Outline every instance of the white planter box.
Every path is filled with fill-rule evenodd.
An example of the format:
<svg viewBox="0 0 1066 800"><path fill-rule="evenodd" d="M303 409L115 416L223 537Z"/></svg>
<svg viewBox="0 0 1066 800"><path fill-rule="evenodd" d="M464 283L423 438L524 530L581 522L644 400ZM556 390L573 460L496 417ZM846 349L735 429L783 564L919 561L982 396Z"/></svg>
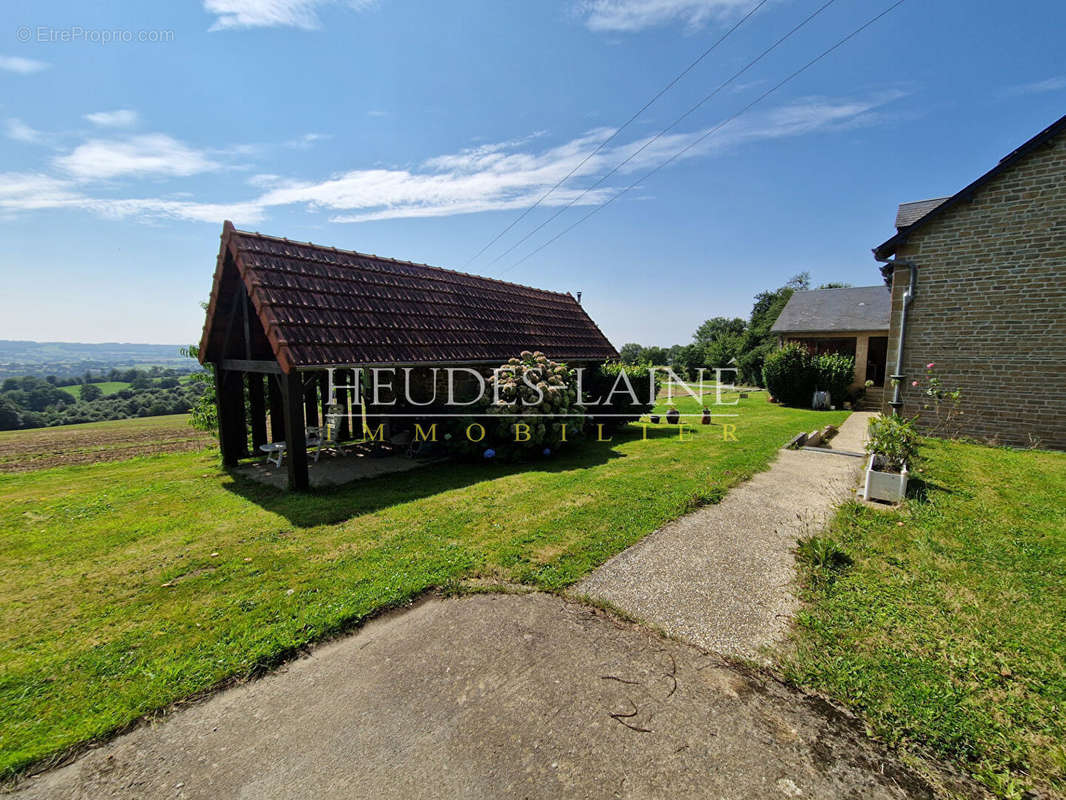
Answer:
<svg viewBox="0 0 1066 800"><path fill-rule="evenodd" d="M909 475L908 469L905 465L901 473L894 473L878 471L875 467L879 458L877 454L871 454L866 469L864 494L865 500L881 500L893 503L899 503L905 497Z"/></svg>

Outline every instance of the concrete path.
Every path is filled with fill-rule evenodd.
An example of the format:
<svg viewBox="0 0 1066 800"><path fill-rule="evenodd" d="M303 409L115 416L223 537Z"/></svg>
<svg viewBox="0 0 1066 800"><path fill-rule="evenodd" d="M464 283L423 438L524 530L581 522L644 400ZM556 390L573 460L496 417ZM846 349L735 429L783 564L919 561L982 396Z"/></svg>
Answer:
<svg viewBox="0 0 1066 800"><path fill-rule="evenodd" d="M324 800L363 798L731 798L896 798L933 796L926 783L869 743L856 722L819 701L764 678L738 671L695 648L669 641L585 607L547 595L482 595L462 599L433 600L373 622L358 633L319 648L268 677L221 693L151 726L143 726L62 768L29 780L15 798L201 798L205 800L293 798Z"/></svg>
<svg viewBox="0 0 1066 800"><path fill-rule="evenodd" d="M755 660L765 660L767 648L783 640L799 602L792 590L795 574L794 548L799 537L819 531L838 502L852 495L862 469L862 459L832 453L782 450L769 470L730 490L721 504L709 506L676 520L604 564L576 587L575 593L608 603L668 633L715 652ZM861 450L871 412L856 412L847 418L835 440L838 448Z"/></svg>

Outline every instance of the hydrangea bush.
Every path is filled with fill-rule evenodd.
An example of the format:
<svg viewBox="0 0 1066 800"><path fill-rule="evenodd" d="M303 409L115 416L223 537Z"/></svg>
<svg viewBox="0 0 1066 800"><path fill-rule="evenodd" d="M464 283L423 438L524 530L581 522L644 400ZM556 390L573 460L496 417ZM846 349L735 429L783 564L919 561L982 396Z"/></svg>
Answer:
<svg viewBox="0 0 1066 800"><path fill-rule="evenodd" d="M486 404L480 411L481 416L460 419L450 439L452 450L460 454L508 460L533 455L551 455L556 449L581 438L585 422L585 409L578 399L576 372L565 365L550 359L540 352L523 351L519 357L512 358L493 372L488 381ZM473 442L467 432L470 427L481 425L485 436ZM473 427L473 438L478 439L482 429Z"/></svg>

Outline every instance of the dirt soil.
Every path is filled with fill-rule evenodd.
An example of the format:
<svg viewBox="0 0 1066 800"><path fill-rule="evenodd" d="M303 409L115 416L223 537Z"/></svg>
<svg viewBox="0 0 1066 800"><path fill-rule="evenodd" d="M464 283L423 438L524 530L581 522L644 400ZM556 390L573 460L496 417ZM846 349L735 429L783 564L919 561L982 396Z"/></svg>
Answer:
<svg viewBox="0 0 1066 800"><path fill-rule="evenodd" d="M64 767L25 781L15 798L325 798L679 798L926 798L934 795L927 782L868 739L855 719L821 700L785 686L763 674L738 668L703 650L666 639L587 606L554 596L535 594L433 599L374 621L355 634L323 646L265 678L223 692L120 737Z"/></svg>
<svg viewBox="0 0 1066 800"><path fill-rule="evenodd" d="M187 424L187 415L170 416L4 432L0 436L0 473L32 471L60 466L122 460L138 456L199 450L216 441L210 434L195 430Z"/></svg>

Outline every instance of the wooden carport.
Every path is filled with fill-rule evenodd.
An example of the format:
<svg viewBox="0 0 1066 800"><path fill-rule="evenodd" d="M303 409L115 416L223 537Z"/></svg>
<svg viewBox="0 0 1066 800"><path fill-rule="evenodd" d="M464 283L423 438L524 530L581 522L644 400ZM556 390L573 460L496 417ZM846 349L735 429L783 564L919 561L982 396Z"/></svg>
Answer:
<svg viewBox="0 0 1066 800"><path fill-rule="evenodd" d="M495 365L525 350L541 350L556 360L591 363L618 356L614 348L571 294L546 291L450 270L237 230L228 220L224 224L199 355L200 362L214 366L221 454L225 466L233 466L269 441L285 441L289 489L303 490L309 487L306 427L316 425L329 404L327 376L328 368Z"/></svg>

